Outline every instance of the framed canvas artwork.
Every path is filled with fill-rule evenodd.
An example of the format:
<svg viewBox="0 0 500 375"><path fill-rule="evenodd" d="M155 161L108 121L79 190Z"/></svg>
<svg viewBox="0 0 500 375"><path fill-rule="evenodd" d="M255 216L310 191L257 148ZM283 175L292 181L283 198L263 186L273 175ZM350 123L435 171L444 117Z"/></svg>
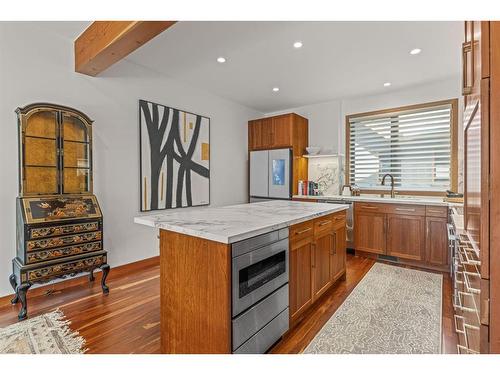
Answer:
<svg viewBox="0 0 500 375"><path fill-rule="evenodd" d="M210 201L210 118L144 100L139 100L140 147L140 207L141 211L208 205Z"/></svg>

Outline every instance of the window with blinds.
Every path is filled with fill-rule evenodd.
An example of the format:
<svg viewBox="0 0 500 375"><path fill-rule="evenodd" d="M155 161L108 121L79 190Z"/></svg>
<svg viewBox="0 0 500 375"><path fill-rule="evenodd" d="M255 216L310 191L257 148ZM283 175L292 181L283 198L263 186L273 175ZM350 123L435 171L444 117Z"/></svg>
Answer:
<svg viewBox="0 0 500 375"><path fill-rule="evenodd" d="M412 191L444 191L451 188L452 146L452 102L446 104L430 105L388 113L348 117L348 171L350 184L355 183L362 188L368 189L380 188L382 176L389 172L394 178L395 185L399 190ZM386 180L387 185L391 182Z"/></svg>

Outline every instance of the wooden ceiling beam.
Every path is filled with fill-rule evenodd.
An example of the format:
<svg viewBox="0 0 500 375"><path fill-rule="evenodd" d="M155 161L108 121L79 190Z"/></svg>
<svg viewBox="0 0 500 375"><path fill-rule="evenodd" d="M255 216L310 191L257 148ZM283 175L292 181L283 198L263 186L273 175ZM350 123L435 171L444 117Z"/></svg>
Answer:
<svg viewBox="0 0 500 375"><path fill-rule="evenodd" d="M176 21L95 21L78 37L74 43L75 65L75 71L86 75L95 76L122 59L138 48L143 45L156 36L176 23Z"/></svg>

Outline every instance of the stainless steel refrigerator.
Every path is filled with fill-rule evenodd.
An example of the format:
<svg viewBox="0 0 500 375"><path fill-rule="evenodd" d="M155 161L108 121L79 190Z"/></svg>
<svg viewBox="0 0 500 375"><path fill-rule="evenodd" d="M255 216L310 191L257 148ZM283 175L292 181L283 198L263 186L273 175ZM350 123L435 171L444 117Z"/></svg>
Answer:
<svg viewBox="0 0 500 375"><path fill-rule="evenodd" d="M292 195L292 151L289 147L282 149L278 149L254 151L250 151L250 202L273 199L291 199Z"/></svg>

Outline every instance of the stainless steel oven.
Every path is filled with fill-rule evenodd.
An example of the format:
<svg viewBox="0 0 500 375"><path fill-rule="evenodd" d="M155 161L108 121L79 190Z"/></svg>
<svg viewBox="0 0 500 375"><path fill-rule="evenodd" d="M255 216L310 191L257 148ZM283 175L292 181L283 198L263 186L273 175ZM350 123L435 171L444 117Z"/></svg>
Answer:
<svg viewBox="0 0 500 375"><path fill-rule="evenodd" d="M234 353L263 353L288 330L288 321L289 317L288 308L289 304L288 291L289 267L288 229L284 228L248 239L232 245L232 285L233 349Z"/></svg>

